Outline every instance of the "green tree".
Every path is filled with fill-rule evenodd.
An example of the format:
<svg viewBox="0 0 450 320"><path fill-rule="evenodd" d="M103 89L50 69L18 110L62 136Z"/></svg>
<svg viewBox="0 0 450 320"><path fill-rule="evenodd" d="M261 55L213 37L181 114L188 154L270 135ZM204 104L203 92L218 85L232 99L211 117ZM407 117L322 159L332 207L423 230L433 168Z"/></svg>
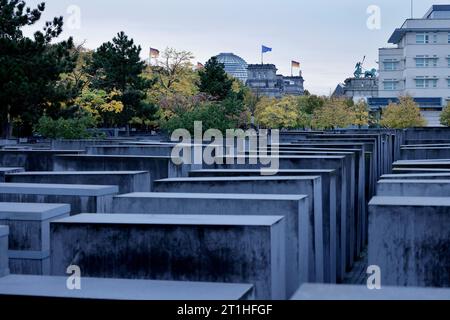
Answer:
<svg viewBox="0 0 450 320"><path fill-rule="evenodd" d="M421 127L426 126L426 121L420 112L420 108L418 106L414 101L412 97L407 96L399 98L399 103L391 103L383 110L380 123L381 127L399 129L415 127Z"/></svg>
<svg viewBox="0 0 450 320"><path fill-rule="evenodd" d="M50 117L44 115L44 116L40 118L38 122L34 128L35 133L40 135L46 138L55 139L83 139L90 138L96 136L95 132L90 130L95 127L95 121L93 117L89 115L86 115L70 119L59 118L55 120Z"/></svg>
<svg viewBox="0 0 450 320"><path fill-rule="evenodd" d="M328 129L343 128L347 127L352 124L352 114L349 108L347 100L333 98L326 101L323 106L315 110L312 119L312 127L319 129Z"/></svg>
<svg viewBox="0 0 450 320"><path fill-rule="evenodd" d="M363 126L367 126L369 123L369 109L367 103L363 100L361 100L356 103L349 106L350 111L352 119L351 124L359 127L360 128Z"/></svg>
<svg viewBox="0 0 450 320"><path fill-rule="evenodd" d="M154 113L154 109L145 104L146 90L152 86L154 82L144 78L142 75L145 68L145 63L140 59L141 47L135 45L133 39L129 39L125 32L120 32L112 41L103 44L92 54L92 58L85 69L92 78L91 83L91 88L99 90L104 90L109 93L117 90L121 94L117 99L121 101L123 105L123 110L116 115L116 124L129 128L130 121L139 114L141 114L147 110Z"/></svg>
<svg viewBox="0 0 450 320"><path fill-rule="evenodd" d="M223 100L232 93L233 81L226 73L224 69L224 65L218 62L217 57L212 57L206 64L204 69L199 71L200 82L199 87L200 92L208 94L218 100Z"/></svg>
<svg viewBox="0 0 450 320"><path fill-rule="evenodd" d="M46 23L43 31L36 31L33 38L24 37L22 30L25 27L30 27L40 20L42 13L45 9L45 4L41 3L34 9L27 7L24 1L14 0L0 0L0 103L2 107L0 113L2 136L10 136L12 132L11 122L15 121L22 124L19 135L31 135L34 122L35 124L45 110L54 104L58 104L63 98L56 89L61 73L70 73L75 66L77 57L73 50L74 46L72 38L58 43L53 42L62 33L63 17L57 17Z"/></svg>
<svg viewBox="0 0 450 320"><path fill-rule="evenodd" d="M440 123L444 126L450 126L450 104L449 102L445 108L444 107L440 116Z"/></svg>

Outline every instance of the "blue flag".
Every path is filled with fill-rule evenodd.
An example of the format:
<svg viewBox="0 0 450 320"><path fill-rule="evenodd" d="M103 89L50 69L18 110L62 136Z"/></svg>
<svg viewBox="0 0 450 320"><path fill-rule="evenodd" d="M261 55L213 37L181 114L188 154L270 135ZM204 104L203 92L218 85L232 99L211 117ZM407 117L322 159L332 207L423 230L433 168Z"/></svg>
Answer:
<svg viewBox="0 0 450 320"><path fill-rule="evenodd" d="M263 45L262 46L262 53L271 52L272 50L272 48L267 47Z"/></svg>

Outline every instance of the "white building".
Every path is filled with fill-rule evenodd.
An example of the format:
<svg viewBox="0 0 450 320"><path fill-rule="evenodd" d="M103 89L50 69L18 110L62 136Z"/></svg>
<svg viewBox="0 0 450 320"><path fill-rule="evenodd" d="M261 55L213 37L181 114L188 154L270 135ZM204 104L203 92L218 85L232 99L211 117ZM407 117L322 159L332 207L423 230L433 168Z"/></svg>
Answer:
<svg viewBox="0 0 450 320"><path fill-rule="evenodd" d="M399 96L408 95L412 96L420 107L430 126L439 126L439 115L442 109L450 99L450 5L434 5L422 19L407 19L401 28L395 30L388 42L395 45L395 47L379 49L379 97L370 99L369 104L373 107L383 107L392 101L396 101Z"/></svg>

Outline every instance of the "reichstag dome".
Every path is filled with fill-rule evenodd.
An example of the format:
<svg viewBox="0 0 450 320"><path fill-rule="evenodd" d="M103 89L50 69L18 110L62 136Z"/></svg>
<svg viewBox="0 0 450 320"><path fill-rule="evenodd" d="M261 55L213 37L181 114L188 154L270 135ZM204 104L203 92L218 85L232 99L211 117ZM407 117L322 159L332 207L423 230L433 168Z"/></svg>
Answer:
<svg viewBox="0 0 450 320"><path fill-rule="evenodd" d="M216 56L218 61L223 64L224 64L224 68L227 73L232 76L240 80L245 84L247 79L247 64L245 60L238 56L232 53L221 53Z"/></svg>

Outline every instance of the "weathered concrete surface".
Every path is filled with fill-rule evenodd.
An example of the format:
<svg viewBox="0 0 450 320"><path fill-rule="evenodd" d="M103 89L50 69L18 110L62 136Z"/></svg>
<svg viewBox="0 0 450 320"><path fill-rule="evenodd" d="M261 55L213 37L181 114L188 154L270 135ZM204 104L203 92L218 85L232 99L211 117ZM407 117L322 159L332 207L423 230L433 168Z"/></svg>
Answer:
<svg viewBox="0 0 450 320"><path fill-rule="evenodd" d="M396 174L406 174L435 173L450 173L450 169L429 168L393 168L393 173Z"/></svg>
<svg viewBox="0 0 450 320"><path fill-rule="evenodd" d="M116 185L119 189L119 193L146 192L151 191L151 179L149 171L62 171L48 171L46 172L27 172L7 174L5 178L6 182L23 183L39 183L62 184L77 184L100 185Z"/></svg>
<svg viewBox="0 0 450 320"><path fill-rule="evenodd" d="M403 196L414 197L412 196L421 197L445 197L450 196L450 180L434 180L418 179L414 180L412 179L408 180L394 179L392 180L380 180L378 184L377 193L378 196Z"/></svg>
<svg viewBox="0 0 450 320"><path fill-rule="evenodd" d="M204 169L261 169L261 163L279 163L278 169L286 170L305 169L331 169L336 170L338 182L341 187L341 194L337 198L339 207L338 212L339 221L338 222L340 235L339 236L342 242L341 247L341 256L346 257L344 270L349 269L353 263L356 251L355 240L356 231L354 227L355 211L353 197L355 193L350 190L355 190L355 176L352 172L352 168L348 166L345 156L318 156L320 155L286 156L281 155L279 156L258 157L252 156L246 157L242 156L226 157L223 164L204 165ZM265 173L273 173L273 170L266 169Z"/></svg>
<svg viewBox="0 0 450 320"><path fill-rule="evenodd" d="M87 147L95 145L104 145L117 144L121 142L130 142L136 140L132 138L117 138L115 139L67 139L61 140L55 139L51 141L51 149L56 150L85 150Z"/></svg>
<svg viewBox="0 0 450 320"><path fill-rule="evenodd" d="M356 187L351 187L350 195L355 209L355 214L350 218L353 223L355 233L351 235L352 239L351 240L356 246L355 257L359 255L367 242L367 209L365 177L365 163L363 155L358 149L320 149L322 150L314 149L306 150L296 147L291 148L293 149L284 150L285 148L281 147L279 153L280 154L286 156L317 155L340 155L345 156L346 165L352 176L352 184L356 182Z"/></svg>
<svg viewBox="0 0 450 320"><path fill-rule="evenodd" d="M49 171L53 170L54 164L54 155L63 154L79 154L84 153L84 150L22 150L24 151L16 150L0 150L0 165L3 167L23 167L27 171Z"/></svg>
<svg viewBox="0 0 450 320"><path fill-rule="evenodd" d="M57 299L56 302L67 299L126 300L138 301L157 300L249 300L254 298L253 290L253 286L249 284L240 284L176 281L141 280L119 279L87 278L82 278L82 290L68 290L66 284L67 276L35 276L11 275L0 279L0 296L21 297L53 298Z"/></svg>
<svg viewBox="0 0 450 320"><path fill-rule="evenodd" d="M380 179L391 180L395 179L406 180L416 180L420 179L431 180L445 180L450 179L450 172L448 173L437 172L435 173L411 173L399 174L401 173L383 175Z"/></svg>
<svg viewBox="0 0 450 320"><path fill-rule="evenodd" d="M68 217L70 214L70 205L66 204L24 203L0 203L0 225L4 225L8 226L10 231L9 238L9 267L12 274L21 274L48 275L50 271L49 256L50 258L50 238L49 223L59 218Z"/></svg>
<svg viewBox="0 0 450 320"><path fill-rule="evenodd" d="M341 256L340 243L340 233L337 229L340 222L337 209L339 205L336 197L341 194L340 191L341 186L337 182L336 170L328 169L303 169L294 170L278 170L276 176L320 176L322 181L322 205L324 220L329 220L330 229L330 233L323 236L331 238L325 241L335 245L330 245L328 254L326 251L324 261L330 261L330 275L325 274L325 281L333 283L342 280L344 276L344 261ZM202 170L194 170L189 173L191 177L230 177L261 176L260 170L253 169L219 170L213 170L204 169ZM337 274L333 274L331 270L335 270ZM333 240L334 234L336 238Z"/></svg>
<svg viewBox="0 0 450 320"><path fill-rule="evenodd" d="M92 146L86 148L87 154L100 155L130 155L153 156L171 156L171 154L173 147L172 145L111 145L109 146Z"/></svg>
<svg viewBox="0 0 450 320"><path fill-rule="evenodd" d="M210 178L188 178L168 179L155 181L154 190L157 192L172 192L183 193L187 192L196 193L230 193L237 194L241 193L248 194L287 194L304 195L308 196L308 204L309 222L313 233L309 241L310 252L309 257L314 257L314 259L310 259L309 273L310 281L314 281L323 282L326 268L324 264L324 260L325 252L331 245L324 242L330 237L324 236L333 230L323 230L327 220L323 220L322 198L322 186L320 177L316 176L309 177L305 176L303 177L236 177L230 178L226 177Z"/></svg>
<svg viewBox="0 0 450 320"><path fill-rule="evenodd" d="M5 182L5 176L6 174L22 172L25 170L22 168L16 167L18 168L10 167L0 167L0 183Z"/></svg>
<svg viewBox="0 0 450 320"><path fill-rule="evenodd" d="M55 164L53 170L56 171L131 171L137 170L142 171L149 171L151 175L151 179L154 180L162 179L170 177L176 177L187 176L189 167L184 165L177 166L172 162L170 157L121 155L65 155L61 156L55 156Z"/></svg>
<svg viewBox="0 0 450 320"><path fill-rule="evenodd" d="M422 197L374 197L369 205L369 244L368 253L369 265L378 265L381 270L381 283L387 286L450 287L450 258L448 254L450 246L450 202L450 198Z"/></svg>
<svg viewBox="0 0 450 320"><path fill-rule="evenodd" d="M5 276L9 274L9 267L8 248L8 242L9 228L8 226L0 225L0 278Z"/></svg>
<svg viewBox="0 0 450 320"><path fill-rule="evenodd" d="M45 184L19 183L0 183L0 202L37 203L63 203L71 205L71 215L83 212L92 212L101 213L110 211L112 204L112 197L118 193L118 186L88 185Z"/></svg>
<svg viewBox="0 0 450 320"><path fill-rule="evenodd" d="M428 159L450 159L450 146L443 147L431 146L422 146L416 147L408 146L401 148L401 159L404 160Z"/></svg>
<svg viewBox="0 0 450 320"><path fill-rule="evenodd" d="M224 215L256 215L283 216L286 221L285 239L286 255L286 291L287 297L292 296L302 283L308 282L308 240L313 231L310 229L308 213L308 203L306 196L292 195L224 194L198 193L132 193L114 197L112 213L127 214L137 213L146 214L176 214L189 215L202 213Z"/></svg>
<svg viewBox="0 0 450 320"><path fill-rule="evenodd" d="M349 285L312 284L304 284L292 299L293 300L349 300L353 301L358 300L398 300L402 301L407 300L450 300L450 289L434 288L416 288L412 287L408 288L402 287L396 287L382 286L380 290L369 290L367 286Z"/></svg>
<svg viewBox="0 0 450 320"><path fill-rule="evenodd" d="M426 160L403 160L394 162L394 168L409 169L413 169L411 168L418 169L450 169L450 160L444 159L428 159Z"/></svg>
<svg viewBox="0 0 450 320"><path fill-rule="evenodd" d="M285 243L284 238L285 222L281 216L237 216L199 215L195 216L166 215L83 214L51 223L51 266L53 275L65 275L67 266L71 264L79 265L85 277L98 277L196 281L242 283L254 284L256 299L285 299Z"/></svg>

